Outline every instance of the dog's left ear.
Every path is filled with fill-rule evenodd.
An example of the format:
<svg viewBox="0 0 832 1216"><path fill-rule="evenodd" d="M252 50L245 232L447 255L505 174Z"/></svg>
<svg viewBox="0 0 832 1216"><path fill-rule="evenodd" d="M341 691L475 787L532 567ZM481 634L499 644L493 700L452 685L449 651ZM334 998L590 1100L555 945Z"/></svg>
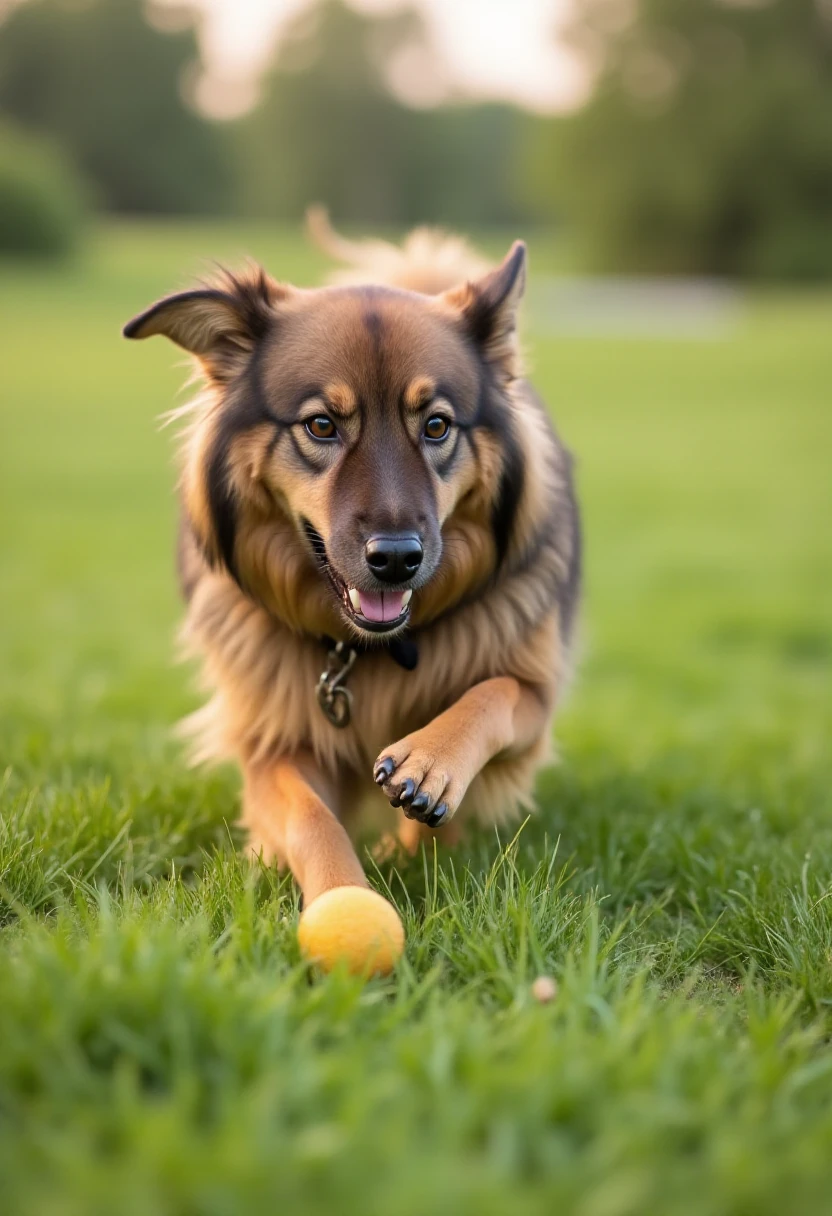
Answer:
<svg viewBox="0 0 832 1216"><path fill-rule="evenodd" d="M163 335L198 358L209 377L219 382L227 381L251 353L255 344L267 332L275 317L274 305L287 295L289 289L271 279L258 267L244 275L226 274L220 286L196 289L165 297L131 320L123 329L124 336L131 339L142 339L158 334Z"/></svg>
<svg viewBox="0 0 832 1216"><path fill-rule="evenodd" d="M444 294L443 300L460 313L471 336L480 347L487 360L493 364L510 380L518 374L517 311L524 291L526 278L526 245L518 240L513 245L503 261L497 268L481 278L452 289Z"/></svg>

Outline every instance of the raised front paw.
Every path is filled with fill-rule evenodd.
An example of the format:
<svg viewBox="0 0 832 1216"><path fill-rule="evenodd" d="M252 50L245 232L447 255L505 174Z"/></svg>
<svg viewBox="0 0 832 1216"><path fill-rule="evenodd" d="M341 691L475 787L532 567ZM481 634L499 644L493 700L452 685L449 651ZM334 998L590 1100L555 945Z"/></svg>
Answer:
<svg viewBox="0 0 832 1216"><path fill-rule="evenodd" d="M402 808L406 817L420 821L430 827L438 827L450 820L458 807L467 785L458 779L436 748L420 743L417 735L384 750L374 765L374 779L389 799L392 806Z"/></svg>

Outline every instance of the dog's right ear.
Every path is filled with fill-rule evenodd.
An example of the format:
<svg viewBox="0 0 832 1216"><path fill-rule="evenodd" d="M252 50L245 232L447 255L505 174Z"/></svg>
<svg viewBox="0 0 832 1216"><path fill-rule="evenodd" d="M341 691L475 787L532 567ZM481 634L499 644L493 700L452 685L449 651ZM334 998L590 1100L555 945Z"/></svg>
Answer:
<svg viewBox="0 0 832 1216"><path fill-rule="evenodd" d="M226 274L221 286L196 289L165 297L127 323L122 333L129 339L142 339L161 333L195 356L212 379L226 382L269 329L275 318L274 306L288 294L289 289L271 279L258 268L244 276Z"/></svg>

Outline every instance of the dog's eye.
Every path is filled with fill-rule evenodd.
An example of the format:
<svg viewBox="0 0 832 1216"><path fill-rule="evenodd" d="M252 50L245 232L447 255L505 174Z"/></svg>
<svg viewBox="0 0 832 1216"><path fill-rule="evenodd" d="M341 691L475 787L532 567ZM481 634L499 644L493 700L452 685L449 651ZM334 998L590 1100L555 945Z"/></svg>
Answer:
<svg viewBox="0 0 832 1216"><path fill-rule="evenodd" d="M424 432L425 437L429 440L436 441L440 441L446 438L450 430L450 424L447 419L439 415L436 415L429 418L425 424Z"/></svg>
<svg viewBox="0 0 832 1216"><path fill-rule="evenodd" d="M330 440L335 439L337 434L336 427L329 417L323 415L319 415L308 420L305 424L307 432L316 440Z"/></svg>

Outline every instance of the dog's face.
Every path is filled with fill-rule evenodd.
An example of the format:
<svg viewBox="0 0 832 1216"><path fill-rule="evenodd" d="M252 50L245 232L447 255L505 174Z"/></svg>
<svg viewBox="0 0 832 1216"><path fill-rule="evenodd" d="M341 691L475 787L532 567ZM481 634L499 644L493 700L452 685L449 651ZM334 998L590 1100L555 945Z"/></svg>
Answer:
<svg viewBox="0 0 832 1216"><path fill-rule="evenodd" d="M246 591L305 628L327 631L336 616L361 635L391 635L414 619L428 619L462 570L482 576L499 555L516 486L518 463L505 387L515 373L515 315L524 280L524 247L517 244L500 267L481 281L432 297L380 287L349 287L304 291L277 284L261 274L163 300L125 327L130 338L163 333L199 357L211 388L198 410L185 448L184 501L195 534L211 564L224 564ZM463 540L448 526L458 515L461 523L482 520L487 539L468 537L477 554L460 552Z"/></svg>

